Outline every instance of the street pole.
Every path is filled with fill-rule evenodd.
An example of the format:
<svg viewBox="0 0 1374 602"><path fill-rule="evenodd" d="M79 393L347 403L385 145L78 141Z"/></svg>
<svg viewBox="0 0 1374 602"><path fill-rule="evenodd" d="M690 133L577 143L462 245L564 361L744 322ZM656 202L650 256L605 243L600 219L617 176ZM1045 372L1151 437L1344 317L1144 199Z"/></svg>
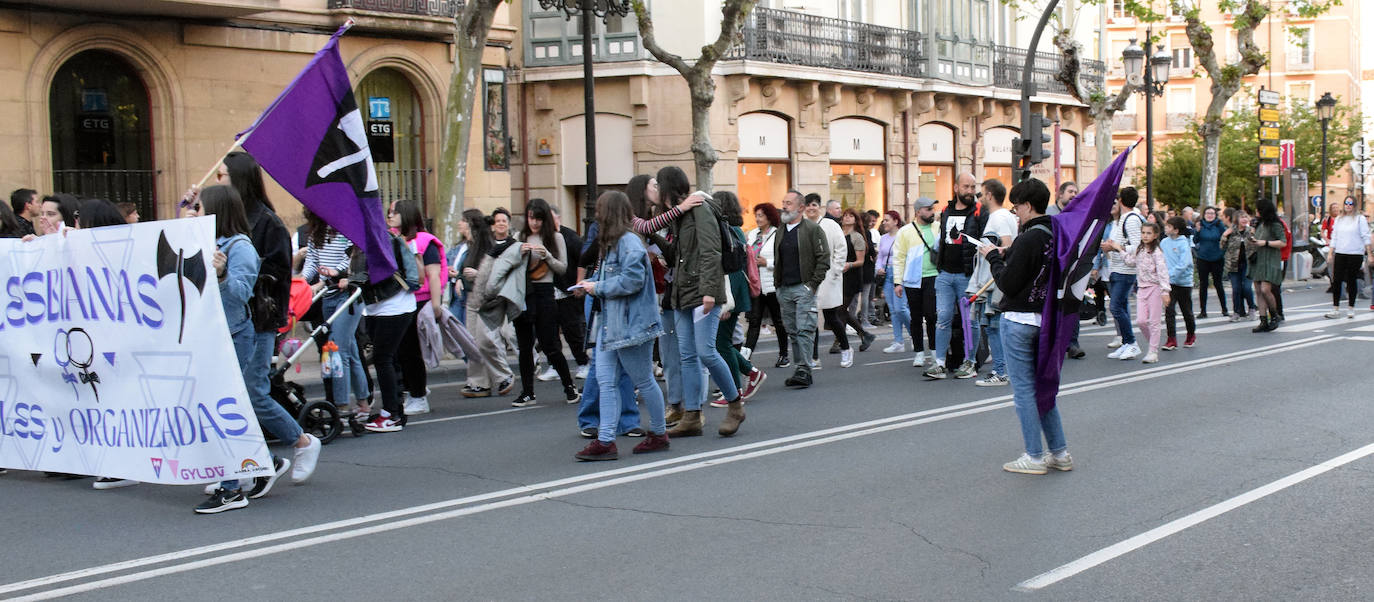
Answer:
<svg viewBox="0 0 1374 602"><path fill-rule="evenodd" d="M1327 197L1327 189L1326 185L1327 175L1328 147L1328 126L1329 120L1321 119L1322 130L1321 187L1321 205L1319 214L1323 219L1326 217Z"/></svg>
<svg viewBox="0 0 1374 602"><path fill-rule="evenodd" d="M594 10L594 0L582 0L583 4L581 13L582 29L582 43L584 82L584 112L586 179L583 219L584 233L588 232L595 219L595 207L597 187L595 119L592 37Z"/></svg>
<svg viewBox="0 0 1374 602"><path fill-rule="evenodd" d="M1022 79L1020 104L1021 130L1020 144L1014 150L1014 169L1013 178L1015 184L1030 179L1030 165L1026 160L1033 135L1039 138L1040 132L1032 132L1031 116L1031 96L1037 92L1032 79L1033 69L1041 36L1059 0L1050 0L1041 15L1026 52L1025 62L1022 68Z"/></svg>
<svg viewBox="0 0 1374 602"><path fill-rule="evenodd" d="M1154 210L1153 177L1153 99L1154 95L1153 68L1151 61L1153 55L1150 49L1152 42L1152 28L1148 27L1145 46L1146 55L1143 92L1145 96L1146 128L1146 161L1147 212L1152 214Z"/></svg>

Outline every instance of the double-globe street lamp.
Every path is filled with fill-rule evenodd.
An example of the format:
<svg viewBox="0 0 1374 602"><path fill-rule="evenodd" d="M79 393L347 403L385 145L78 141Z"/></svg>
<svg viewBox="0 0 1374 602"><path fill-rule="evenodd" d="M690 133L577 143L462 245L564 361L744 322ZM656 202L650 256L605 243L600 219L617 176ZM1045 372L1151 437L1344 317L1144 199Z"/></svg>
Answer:
<svg viewBox="0 0 1374 602"><path fill-rule="evenodd" d="M1146 50L1137 44L1137 39L1132 38L1129 45L1123 52L1124 68L1128 78L1127 85L1131 85L1130 79L1133 75L1143 77L1141 92L1145 95L1146 109L1146 170L1147 210L1152 212L1154 208L1153 181L1153 97L1162 96L1172 65L1172 58L1162 45L1158 45L1156 53L1150 57L1146 66ZM1145 45L1148 45L1153 33L1147 28Z"/></svg>
<svg viewBox="0 0 1374 602"><path fill-rule="evenodd" d="M1321 123L1322 135L1321 178L1321 200L1320 215L1326 218L1327 196L1326 182L1327 176L1328 148L1328 129L1329 123L1334 116L1337 103L1336 99L1327 91L1315 104L1317 116Z"/></svg>
<svg viewBox="0 0 1374 602"><path fill-rule="evenodd" d="M584 81L584 112L586 179L583 219L584 232L588 232L595 219L595 206L597 194L594 91L593 60L593 33L594 17L604 21L611 16L625 17L632 11L630 0L539 0L540 6L545 10L557 9L563 12L569 21L575 16L580 16L582 35L582 50Z"/></svg>

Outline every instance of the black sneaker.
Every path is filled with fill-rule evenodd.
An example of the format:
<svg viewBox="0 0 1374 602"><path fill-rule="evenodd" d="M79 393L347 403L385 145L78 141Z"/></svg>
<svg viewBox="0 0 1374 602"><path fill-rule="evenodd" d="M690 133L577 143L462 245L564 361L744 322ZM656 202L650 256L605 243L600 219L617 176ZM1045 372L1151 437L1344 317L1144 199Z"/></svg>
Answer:
<svg viewBox="0 0 1374 602"><path fill-rule="evenodd" d="M564 387L566 404L577 404L581 399L581 395L574 385L568 385Z"/></svg>
<svg viewBox="0 0 1374 602"><path fill-rule="evenodd" d="M512 407L525 407L532 406L537 404L536 396L531 393L525 393L520 395L517 399L512 402Z"/></svg>
<svg viewBox="0 0 1374 602"><path fill-rule="evenodd" d="M579 430L579 433L582 438L591 439L597 437L598 433L598 427L587 427Z"/></svg>
<svg viewBox="0 0 1374 602"><path fill-rule="evenodd" d="M496 388L496 394L503 396L510 393L513 388L514 384L514 380L507 380L498 384Z"/></svg>
<svg viewBox="0 0 1374 602"><path fill-rule="evenodd" d="M785 386L797 388L808 388L812 383L811 377L802 372L798 371L792 376L785 380Z"/></svg>
<svg viewBox="0 0 1374 602"><path fill-rule="evenodd" d="M859 351L862 352L866 351L872 344L876 339L876 335L869 333L865 333L862 337L860 346L859 347Z"/></svg>
<svg viewBox="0 0 1374 602"><path fill-rule="evenodd" d="M1081 359L1086 356L1086 352L1076 345L1072 345L1067 350L1067 356L1072 359Z"/></svg>
<svg viewBox="0 0 1374 602"><path fill-rule="evenodd" d="M267 495L277 480L279 478L290 470L291 462L283 457L278 457L273 459L274 465L274 474L268 477L255 477L253 487L247 494L249 499L258 499Z"/></svg>
<svg viewBox="0 0 1374 602"><path fill-rule="evenodd" d="M1204 311L1200 313L1195 315L1195 319L1199 320L1208 318L1208 314Z"/></svg>
<svg viewBox="0 0 1374 602"><path fill-rule="evenodd" d="M200 514L213 514L245 507L249 504L248 499L237 489L232 491L219 488L205 501L194 508L194 512Z"/></svg>
<svg viewBox="0 0 1374 602"><path fill-rule="evenodd" d="M789 356L783 355L776 360L775 365L776 368L786 368L792 365Z"/></svg>
<svg viewBox="0 0 1374 602"><path fill-rule="evenodd" d="M647 432L646 430L640 427L635 427L622 434L625 436L633 438L641 438L646 436Z"/></svg>

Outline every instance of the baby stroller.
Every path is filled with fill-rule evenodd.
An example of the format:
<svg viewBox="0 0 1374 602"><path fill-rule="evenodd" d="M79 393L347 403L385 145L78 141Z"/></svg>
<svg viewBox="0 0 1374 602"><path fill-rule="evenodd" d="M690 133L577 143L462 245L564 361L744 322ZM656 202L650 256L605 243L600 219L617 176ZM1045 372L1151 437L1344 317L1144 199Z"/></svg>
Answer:
<svg viewBox="0 0 1374 602"><path fill-rule="evenodd" d="M304 387L298 383L286 381L285 374L310 347L297 341L292 344L282 338L294 327L298 317L303 315L327 292L328 286L312 296L310 286L302 278L293 278L288 311L288 324L278 332L278 355L274 357L270 378L270 396L296 419L304 431L318 437L323 444L328 444L343 431L343 418L333 403L321 400L313 402L307 399ZM349 298L312 330L306 340L322 340L328 338L331 324L361 297L361 289L352 286ZM366 432L363 423L367 417L349 415L348 425L354 436L360 436ZM279 361L282 355L286 356L284 361Z"/></svg>

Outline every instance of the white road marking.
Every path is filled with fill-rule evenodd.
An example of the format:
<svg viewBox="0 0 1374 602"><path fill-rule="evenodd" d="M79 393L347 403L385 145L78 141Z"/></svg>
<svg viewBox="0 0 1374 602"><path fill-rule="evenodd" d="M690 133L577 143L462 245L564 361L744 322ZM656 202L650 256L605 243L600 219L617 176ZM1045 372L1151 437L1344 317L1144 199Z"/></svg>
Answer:
<svg viewBox="0 0 1374 602"><path fill-rule="evenodd" d="M1370 444L1314 466L1231 498L1160 526L1019 583L1014 589L1025 591L1035 591L1054 584L1150 544L1277 492L1281 491L1334 469L1374 454L1374 444Z"/></svg>
<svg viewBox="0 0 1374 602"><path fill-rule="evenodd" d="M62 573L0 586L0 595L54 585L122 571L246 547L253 549L25 595L17 600L43 600L80 593L301 548L433 522L678 473L874 434L1011 407L1010 394L809 432L680 457L550 481L272 533ZM1333 340L1331 336L1319 336L1170 365L1159 366L1064 385L1059 397L1221 365L1239 358L1251 359L1299 349ZM314 535L376 522L381 524L264 547L255 547L266 543ZM436 511L444 512L405 519L401 517ZM448 510L473 503L482 505Z"/></svg>
<svg viewBox="0 0 1374 602"><path fill-rule="evenodd" d="M1343 316L1339 318L1331 319L1323 317L1316 321L1297 325L1290 327L1286 324L1282 324L1276 332L1306 332L1327 327L1338 329L1352 324L1368 322L1374 318L1374 313L1367 312L1358 315L1353 319L1348 319Z"/></svg>
<svg viewBox="0 0 1374 602"><path fill-rule="evenodd" d="M497 415L538 409L549 406L537 406L532 406L506 409L472 414L466 414L455 416L422 420L408 420L406 426L461 420L487 416Z"/></svg>

